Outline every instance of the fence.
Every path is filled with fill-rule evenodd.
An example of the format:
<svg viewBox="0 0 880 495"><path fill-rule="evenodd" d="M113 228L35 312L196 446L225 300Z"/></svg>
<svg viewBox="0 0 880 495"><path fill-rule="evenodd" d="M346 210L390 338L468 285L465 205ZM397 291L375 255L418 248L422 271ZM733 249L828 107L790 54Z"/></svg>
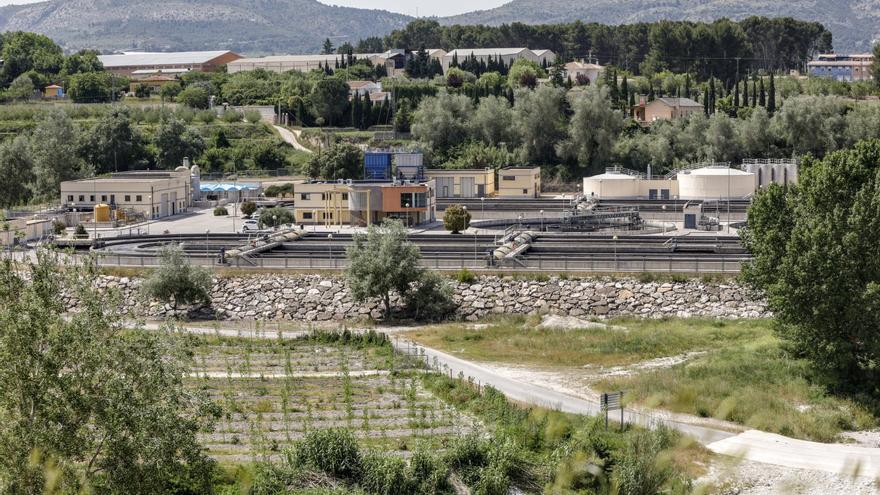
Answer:
<svg viewBox="0 0 880 495"><path fill-rule="evenodd" d="M744 259L740 256L721 256L708 259L692 258L685 256L662 259L636 258L556 259L528 258L520 259L519 263L490 266L484 254L476 257L465 257L453 259L425 258L421 261L424 267L440 271L457 271L463 269L482 271L510 271L610 273L739 273ZM221 264L218 256L190 257L191 263L205 267L277 270L343 270L347 265L347 259L341 253L338 257L330 258L259 257L251 258L228 258L226 264ZM146 268L158 266L158 258L150 256L100 254L97 258L98 265L106 267L142 267ZM73 254L75 258L85 259L88 255Z"/></svg>

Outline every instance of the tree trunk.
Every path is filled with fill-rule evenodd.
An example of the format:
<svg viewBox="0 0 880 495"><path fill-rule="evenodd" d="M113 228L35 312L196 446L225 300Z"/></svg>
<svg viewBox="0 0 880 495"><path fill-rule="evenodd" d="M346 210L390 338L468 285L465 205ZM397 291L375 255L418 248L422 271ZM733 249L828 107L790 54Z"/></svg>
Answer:
<svg viewBox="0 0 880 495"><path fill-rule="evenodd" d="M392 318L392 314L390 298L390 293L386 292L383 297L385 309L385 318L386 320L390 320Z"/></svg>

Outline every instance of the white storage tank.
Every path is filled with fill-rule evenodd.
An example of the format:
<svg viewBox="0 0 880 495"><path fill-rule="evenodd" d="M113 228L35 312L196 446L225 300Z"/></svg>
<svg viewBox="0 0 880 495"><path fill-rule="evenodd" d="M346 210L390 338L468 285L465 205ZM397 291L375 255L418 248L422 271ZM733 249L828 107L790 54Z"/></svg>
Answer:
<svg viewBox="0 0 880 495"><path fill-rule="evenodd" d="M755 174L723 166L711 166L678 173L677 178L679 185L680 199L738 199L747 197L755 192L756 184Z"/></svg>
<svg viewBox="0 0 880 495"><path fill-rule="evenodd" d="M638 195L637 177L624 173L612 171L607 171L606 173L584 178L583 181L583 193L586 198L611 199L636 198Z"/></svg>

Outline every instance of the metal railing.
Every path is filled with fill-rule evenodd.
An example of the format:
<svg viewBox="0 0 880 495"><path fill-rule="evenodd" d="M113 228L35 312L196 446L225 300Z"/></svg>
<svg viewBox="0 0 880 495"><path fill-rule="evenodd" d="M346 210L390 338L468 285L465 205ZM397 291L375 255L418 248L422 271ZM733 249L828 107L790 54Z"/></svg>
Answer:
<svg viewBox="0 0 880 495"><path fill-rule="evenodd" d="M628 258L606 259L567 259L520 258L521 266L516 269L522 271L551 272L608 273L740 273L743 257L731 255L705 259L687 257L662 259L651 259L644 257L637 259ZM231 259L225 264L220 263L219 257L194 257L189 259L192 264L206 267L278 270L344 270L348 260L341 254L338 258L322 258L256 257L245 259ZM482 254L473 258L463 257L458 259L426 258L421 261L424 267L441 271L455 271L463 269L486 271L504 270L504 267L492 266L486 256ZM104 255L97 256L98 267L113 267L153 268L159 265L158 258L146 256ZM73 258L85 260L89 255L74 253Z"/></svg>

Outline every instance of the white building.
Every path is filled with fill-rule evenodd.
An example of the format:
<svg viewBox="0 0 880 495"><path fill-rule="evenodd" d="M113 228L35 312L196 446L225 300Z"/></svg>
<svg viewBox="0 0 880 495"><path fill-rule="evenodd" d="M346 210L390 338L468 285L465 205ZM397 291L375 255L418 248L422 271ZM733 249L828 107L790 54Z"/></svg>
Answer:
<svg viewBox="0 0 880 495"><path fill-rule="evenodd" d="M579 61L567 63L564 67L565 72L564 75L566 79L571 79L573 83L578 84L585 80L590 84L595 84L604 70L603 66L596 64Z"/></svg>
<svg viewBox="0 0 880 495"><path fill-rule="evenodd" d="M382 91L382 86L380 82L351 80L353 81L347 81L350 89L349 93L350 97L354 97L355 93L361 96L370 95Z"/></svg>
<svg viewBox="0 0 880 495"><path fill-rule="evenodd" d="M179 167L174 171L136 171L115 173L108 177L65 181L60 184L60 194L61 204L69 210L92 211L96 205L103 204L108 205L113 210L121 210L143 215L148 218L160 218L184 212L192 205L193 197L191 170L185 167Z"/></svg>
<svg viewBox="0 0 880 495"><path fill-rule="evenodd" d="M466 59L473 57L482 62L488 62L490 58L495 61L503 61L507 66L516 60L523 59L529 60L540 64L546 59L548 64L552 64L556 60L556 56L551 50L538 50L542 55L538 56L535 52L527 48L468 48L466 49L456 49L447 53L442 57L441 62L444 72L448 70L453 61L456 60L461 64Z"/></svg>
<svg viewBox="0 0 880 495"><path fill-rule="evenodd" d="M720 199L739 199L748 197L754 193L756 188L755 174L726 166L708 166L703 168L681 171L677 176L679 191L679 198L684 199L707 200Z"/></svg>
<svg viewBox="0 0 880 495"><path fill-rule="evenodd" d="M261 69L273 72L281 73L293 70L304 72L327 67L334 69L348 59L346 54L320 54L318 55L280 55L239 59L227 64L227 73L234 73ZM394 76L396 71L405 69L406 55L402 50L391 50L381 53L352 54L357 60L368 60L374 65L384 65L389 75Z"/></svg>

